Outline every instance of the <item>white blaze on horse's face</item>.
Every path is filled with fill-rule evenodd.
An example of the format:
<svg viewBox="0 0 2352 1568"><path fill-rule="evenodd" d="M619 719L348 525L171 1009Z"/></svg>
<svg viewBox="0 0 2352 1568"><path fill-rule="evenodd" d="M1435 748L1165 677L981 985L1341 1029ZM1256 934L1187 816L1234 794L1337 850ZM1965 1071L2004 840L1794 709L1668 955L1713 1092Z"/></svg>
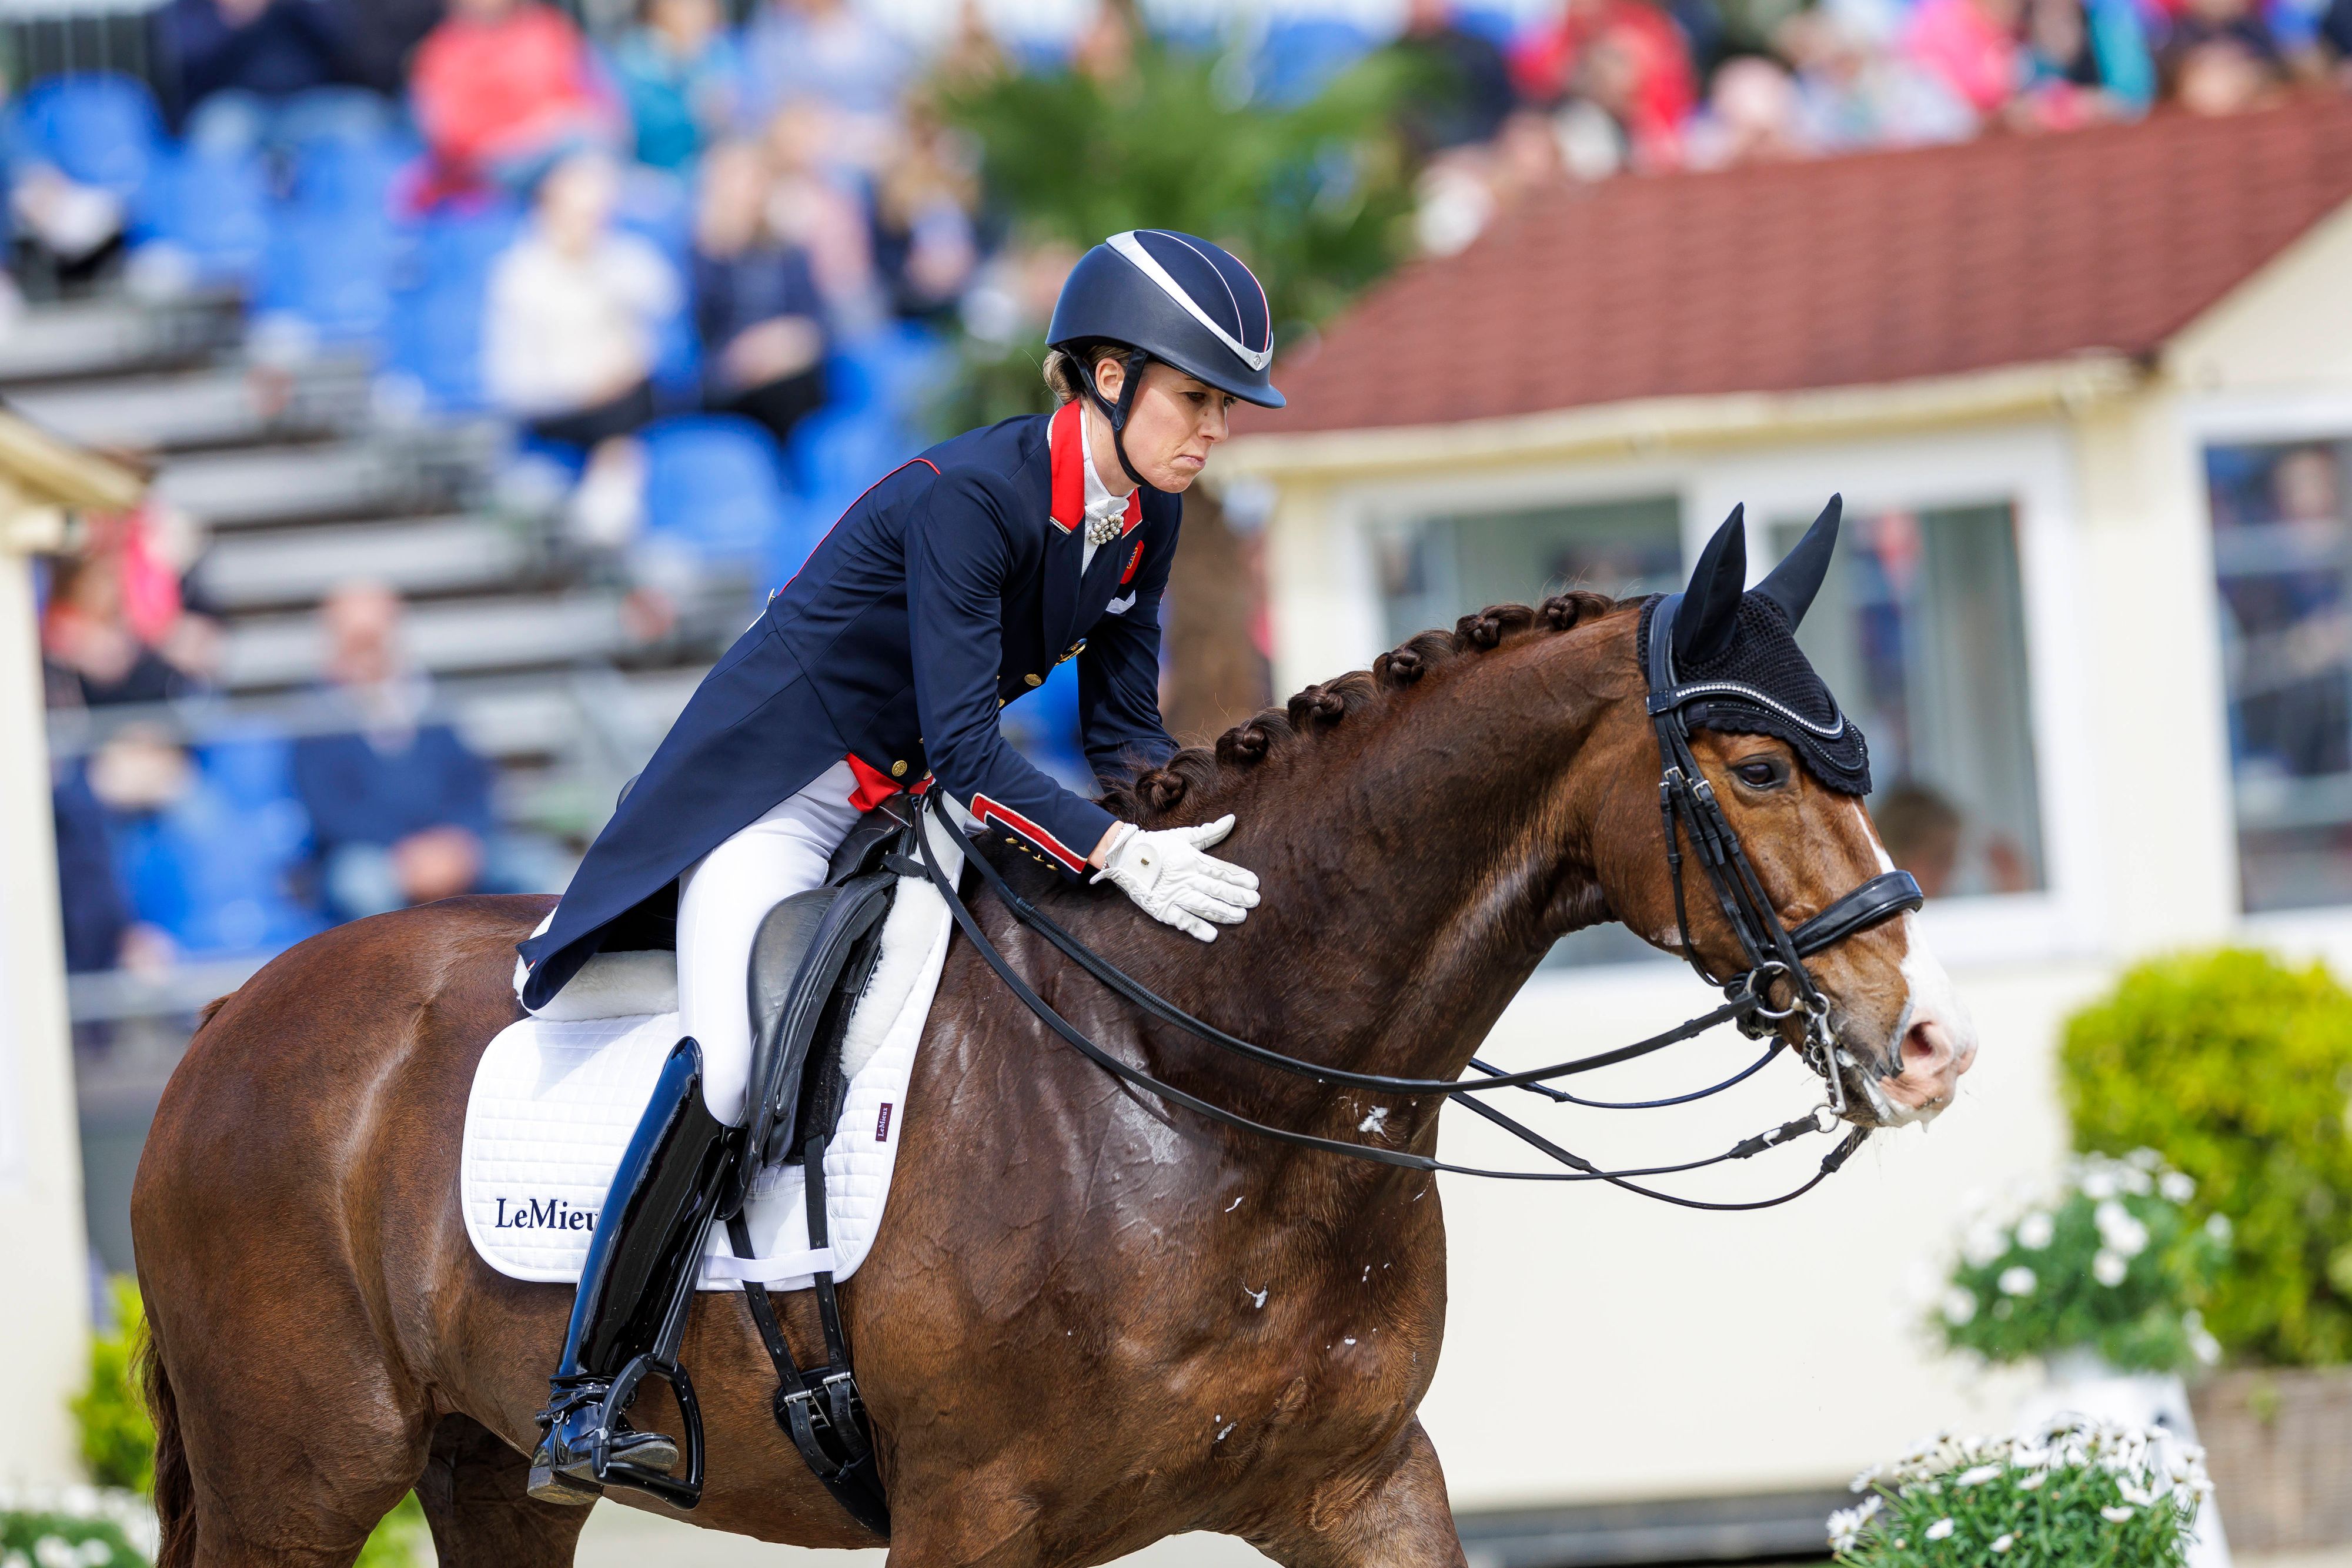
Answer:
<svg viewBox="0 0 2352 1568"><path fill-rule="evenodd" d="M1899 936L1905 949L1899 970L1906 989L1904 1008L1886 1048L1886 1061L1895 1071L1872 1084L1874 1106L1883 1124L1901 1125L1929 1121L1953 1102L1959 1079L1972 1066L1978 1045L1974 1025L1944 968L1922 939L1916 913L1905 913L1899 919ZM1882 872L1895 869L1860 801L1851 803L1876 852Z"/></svg>

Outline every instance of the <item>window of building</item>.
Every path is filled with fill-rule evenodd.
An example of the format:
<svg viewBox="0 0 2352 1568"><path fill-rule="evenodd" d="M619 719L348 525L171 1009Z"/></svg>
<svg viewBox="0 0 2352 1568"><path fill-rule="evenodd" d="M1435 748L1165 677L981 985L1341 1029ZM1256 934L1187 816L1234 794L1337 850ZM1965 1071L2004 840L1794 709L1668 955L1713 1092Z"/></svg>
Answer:
<svg viewBox="0 0 2352 1568"><path fill-rule="evenodd" d="M1386 629L1391 645L1431 627L1450 628L1460 616L1496 602L1534 602L1565 588L1584 588L1622 597L1674 591L1681 585L1682 563L1678 501L1670 496L1593 504L1424 518L1381 535L1376 541Z"/></svg>
<svg viewBox="0 0 2352 1568"><path fill-rule="evenodd" d="M2242 896L2249 912L2352 903L2352 521L2347 521L2347 496L2352 494L2352 440L2209 446L2206 460L2225 669Z"/></svg>
<svg viewBox="0 0 2352 1568"><path fill-rule="evenodd" d="M2002 504L1920 511L1848 512L1830 574L1799 632L1800 643L1868 742L1875 790L1868 805L1895 864L1913 873L1929 896L2023 893L2042 888L2044 873L2014 508ZM1777 554L1794 545L1808 520L1788 518L1770 529Z"/></svg>
<svg viewBox="0 0 2352 1568"><path fill-rule="evenodd" d="M1386 630L1391 645L1430 628L1451 628L1459 617L1492 603L1537 601L1566 588L1587 589L1622 598L1674 591L1682 585L1684 573L1679 501L1671 496L1421 519L1375 538ZM1622 925L1612 923L1577 933L1556 946L1548 965L1584 966L1661 959L1663 955Z"/></svg>

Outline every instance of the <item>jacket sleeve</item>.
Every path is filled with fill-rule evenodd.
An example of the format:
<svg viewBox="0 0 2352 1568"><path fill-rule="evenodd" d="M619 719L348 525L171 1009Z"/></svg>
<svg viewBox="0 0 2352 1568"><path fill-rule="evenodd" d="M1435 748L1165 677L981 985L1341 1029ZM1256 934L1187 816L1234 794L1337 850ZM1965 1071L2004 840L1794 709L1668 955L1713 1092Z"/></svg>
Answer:
<svg viewBox="0 0 2352 1568"><path fill-rule="evenodd" d="M1136 767L1158 767L1178 748L1162 722L1159 701L1160 662L1160 609L1177 541L1177 530L1171 527L1164 542L1146 546L1157 558L1147 559L1131 587L1132 603L1125 612L1106 614L1093 626L1079 661L1079 710L1084 749L1096 776L1108 785Z"/></svg>
<svg viewBox="0 0 2352 1568"><path fill-rule="evenodd" d="M1015 561L1009 522L1013 504L1001 479L976 470L950 469L914 504L908 526L908 591L916 695L926 754L939 785L963 801L984 825L1019 840L1073 877L1115 820L1106 810L1061 788L1021 757L1000 734L996 683L1001 664L1001 601Z"/></svg>

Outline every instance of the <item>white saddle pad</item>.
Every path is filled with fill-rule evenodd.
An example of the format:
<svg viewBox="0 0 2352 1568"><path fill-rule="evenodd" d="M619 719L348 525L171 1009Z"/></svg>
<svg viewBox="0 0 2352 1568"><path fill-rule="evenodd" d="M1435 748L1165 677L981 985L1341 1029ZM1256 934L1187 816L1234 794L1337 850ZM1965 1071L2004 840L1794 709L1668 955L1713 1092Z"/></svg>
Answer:
<svg viewBox="0 0 2352 1568"><path fill-rule="evenodd" d="M594 1220L665 1060L680 1038L676 1011L599 1019L525 1018L499 1032L479 1062L468 1104L461 1160L461 1196L469 1238L487 1263L509 1277L535 1281L577 1282ZM811 1249L802 1167L771 1166L755 1179L745 1212L756 1260L737 1260L723 1228L715 1228L703 1261L699 1288L728 1291L752 1278L788 1291L809 1287L820 1269L846 1280L866 1256L885 1208L905 1119L907 1085L953 927L942 898L926 880L905 878L884 924L879 959L850 1020L843 1057L848 1083L844 1108L824 1156L828 1248Z"/></svg>

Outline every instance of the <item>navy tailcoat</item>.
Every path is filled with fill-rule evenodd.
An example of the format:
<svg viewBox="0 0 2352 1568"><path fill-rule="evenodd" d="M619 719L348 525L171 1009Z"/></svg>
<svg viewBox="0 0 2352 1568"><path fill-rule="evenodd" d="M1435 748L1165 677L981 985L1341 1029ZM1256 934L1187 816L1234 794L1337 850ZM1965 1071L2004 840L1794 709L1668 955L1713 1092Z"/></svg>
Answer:
<svg viewBox="0 0 2352 1568"><path fill-rule="evenodd" d="M1001 738L997 710L1040 685L1058 662L1078 658L1084 749L1098 776L1163 760L1175 749L1158 712L1160 607L1179 532L1181 503L1175 496L1140 491L1130 500L1120 538L1101 547L1082 577L1085 486L1078 404L1054 414L1013 419L946 441L883 478L853 506L704 680L575 873L547 931L519 945L530 972L522 1000L541 1008L596 951L673 946L678 877L698 860L846 757L869 791L933 778L980 818L1074 876L1114 820L1103 807L1060 788Z"/></svg>

